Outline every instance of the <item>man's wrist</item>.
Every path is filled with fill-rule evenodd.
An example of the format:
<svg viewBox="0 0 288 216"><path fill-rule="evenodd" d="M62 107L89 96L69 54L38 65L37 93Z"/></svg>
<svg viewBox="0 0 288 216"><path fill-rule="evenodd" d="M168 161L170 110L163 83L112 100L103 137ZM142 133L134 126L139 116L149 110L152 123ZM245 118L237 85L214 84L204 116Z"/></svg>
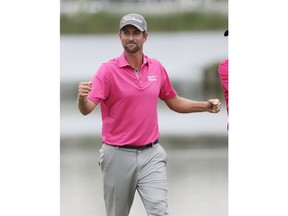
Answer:
<svg viewBox="0 0 288 216"><path fill-rule="evenodd" d="M84 103L88 100L87 99L85 96L84 98L78 97L78 102Z"/></svg>

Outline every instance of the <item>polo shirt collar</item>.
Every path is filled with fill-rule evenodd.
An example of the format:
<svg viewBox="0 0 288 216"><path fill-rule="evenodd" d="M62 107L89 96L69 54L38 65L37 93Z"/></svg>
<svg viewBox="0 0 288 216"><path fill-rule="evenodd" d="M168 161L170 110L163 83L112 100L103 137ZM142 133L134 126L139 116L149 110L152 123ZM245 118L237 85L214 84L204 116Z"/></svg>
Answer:
<svg viewBox="0 0 288 216"><path fill-rule="evenodd" d="M129 66L129 64L126 59L124 53L124 51L121 56L120 56L118 61L119 67L122 67ZM143 54L143 58L144 56L143 60L143 64L146 64L148 61L149 60L148 57Z"/></svg>

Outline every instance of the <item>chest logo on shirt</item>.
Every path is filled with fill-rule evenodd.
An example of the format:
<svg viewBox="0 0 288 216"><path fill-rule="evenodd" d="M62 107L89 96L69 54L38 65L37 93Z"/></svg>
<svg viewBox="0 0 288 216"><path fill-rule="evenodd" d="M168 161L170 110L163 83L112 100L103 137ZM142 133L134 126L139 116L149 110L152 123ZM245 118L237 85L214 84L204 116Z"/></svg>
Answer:
<svg viewBox="0 0 288 216"><path fill-rule="evenodd" d="M148 80L151 81L156 81L156 75L151 75L153 76L147 76Z"/></svg>

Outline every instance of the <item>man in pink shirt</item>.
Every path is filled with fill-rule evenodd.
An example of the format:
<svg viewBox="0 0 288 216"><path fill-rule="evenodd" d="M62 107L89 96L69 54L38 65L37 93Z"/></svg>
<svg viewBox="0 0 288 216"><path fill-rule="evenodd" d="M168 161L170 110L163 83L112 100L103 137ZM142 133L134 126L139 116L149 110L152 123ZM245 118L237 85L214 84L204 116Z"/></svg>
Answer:
<svg viewBox="0 0 288 216"><path fill-rule="evenodd" d="M143 45L148 39L147 24L143 16L134 13L123 16L120 22L119 38L124 49L120 56L102 64L90 82L80 82L78 89L78 108L83 115L89 114L100 102L102 118L102 138L103 144L100 150L99 164L103 173L104 197L107 216L128 216L134 199L134 195L137 190L142 200L148 216L168 216L167 207L167 193L168 195L166 168L167 154L159 143L160 132L159 134L157 108L158 98L164 101L171 110L181 113L203 112L218 113L221 107L220 99L210 99L206 101L194 101L178 96L165 69L158 60L151 58L143 54Z"/></svg>

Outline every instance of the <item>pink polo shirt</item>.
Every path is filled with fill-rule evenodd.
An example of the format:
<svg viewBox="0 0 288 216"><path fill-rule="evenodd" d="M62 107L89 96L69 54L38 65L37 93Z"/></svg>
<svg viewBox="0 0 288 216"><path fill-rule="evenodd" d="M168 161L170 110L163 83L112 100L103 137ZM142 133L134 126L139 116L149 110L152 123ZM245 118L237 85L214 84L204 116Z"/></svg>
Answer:
<svg viewBox="0 0 288 216"><path fill-rule="evenodd" d="M92 79L92 89L88 95L88 99L101 104L102 124L102 141L108 144L119 145L126 145L126 144L138 146L152 142L159 138L160 135L158 125L158 115L157 111L158 97L162 100L167 100L176 96L177 94L172 85L166 71L159 61L155 59L151 59L144 55L144 62L141 67L139 75L127 62L123 53L121 56L102 64Z"/></svg>
<svg viewBox="0 0 288 216"><path fill-rule="evenodd" d="M227 113L229 113L229 100L228 87L229 87L228 83L229 79L228 74L228 59L226 59L221 62L220 63L218 68L218 72L221 82L223 88L224 94L226 105Z"/></svg>

